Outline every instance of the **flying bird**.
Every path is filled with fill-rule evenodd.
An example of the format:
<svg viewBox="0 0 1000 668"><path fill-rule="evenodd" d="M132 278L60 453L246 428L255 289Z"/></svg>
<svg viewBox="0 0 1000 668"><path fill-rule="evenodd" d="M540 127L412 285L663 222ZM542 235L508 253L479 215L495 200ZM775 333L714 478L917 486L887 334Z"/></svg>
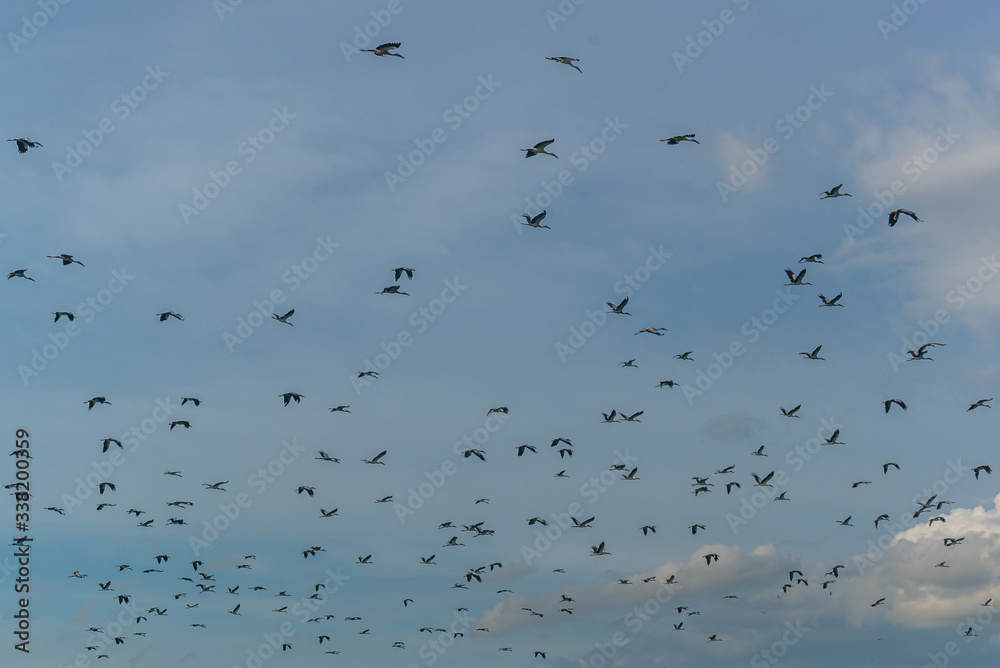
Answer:
<svg viewBox="0 0 1000 668"><path fill-rule="evenodd" d="M405 273L408 279L412 280L413 276L414 269L406 267L398 267L392 270L394 272L395 280L398 281L403 273Z"/></svg>
<svg viewBox="0 0 1000 668"><path fill-rule="evenodd" d="M909 210L900 208L889 213L889 220L888 224L890 228L898 222L900 214L906 215L912 218L916 222L923 222L915 213Z"/></svg>
<svg viewBox="0 0 1000 668"><path fill-rule="evenodd" d="M531 148L527 149L520 149L521 151L526 152L526 159L538 154L545 154L557 158L559 157L545 150L549 146L556 140L551 139L549 140L540 142L536 144Z"/></svg>
<svg viewBox="0 0 1000 668"><path fill-rule="evenodd" d="M288 311L288 312L281 316L279 316L275 313L271 314L273 319L277 320L279 322L286 324L290 326L294 326L293 323L288 322L287 319L293 315L296 309L292 309Z"/></svg>
<svg viewBox="0 0 1000 668"><path fill-rule="evenodd" d="M40 142L33 141L27 138L17 138L15 139L9 139L6 141L12 141L16 142L17 149L19 153L23 154L27 152L29 148L41 147L43 146Z"/></svg>
<svg viewBox="0 0 1000 668"><path fill-rule="evenodd" d="M8 280L14 277L24 278L33 282L36 280L25 275L26 269L18 269L8 274L7 277Z"/></svg>
<svg viewBox="0 0 1000 668"><path fill-rule="evenodd" d="M843 307L843 304L836 303L842 297L842 293L838 293L834 298L828 299L822 294L818 295L823 303L819 307L831 307L836 306Z"/></svg>
<svg viewBox="0 0 1000 668"><path fill-rule="evenodd" d="M700 145L699 141L695 139L696 134L686 134L684 135L679 135L671 137L667 139L661 139L660 142L666 142L670 145L677 145L684 141L689 141Z"/></svg>
<svg viewBox="0 0 1000 668"><path fill-rule="evenodd" d="M45 257L56 259L61 259L63 266L69 265L75 263L81 266L86 266L81 262L74 259L72 255L67 254L63 253L63 254L52 256L47 256Z"/></svg>
<svg viewBox="0 0 1000 668"><path fill-rule="evenodd" d="M546 57L546 59L564 64L572 67L582 74L582 70L573 62L579 62L579 58L574 58L568 57L562 56L564 57Z"/></svg>
<svg viewBox="0 0 1000 668"><path fill-rule="evenodd" d="M829 190L823 192L824 197L821 197L821 199L841 197L844 196L853 196L847 193L841 193L840 190L843 186L843 184L841 184Z"/></svg>
<svg viewBox="0 0 1000 668"><path fill-rule="evenodd" d="M155 314L159 317L159 321L163 322L169 319L167 318L173 317L179 320L184 320L183 316L171 311L160 313Z"/></svg>
<svg viewBox="0 0 1000 668"><path fill-rule="evenodd" d="M402 59L406 59L400 54L392 52L401 46L401 43L386 43L376 47L375 49L358 49L363 52L371 52L380 57L391 56L399 57Z"/></svg>
<svg viewBox="0 0 1000 668"><path fill-rule="evenodd" d="M893 403L900 406L904 411L908 409L904 402L898 399L890 399L884 401L884 407L885 413L888 413Z"/></svg>
<svg viewBox="0 0 1000 668"><path fill-rule="evenodd" d="M797 275L790 269L786 269L785 271L790 283L783 284L786 286L791 286L812 285L811 283L803 281L807 270L803 268Z"/></svg>
<svg viewBox="0 0 1000 668"><path fill-rule="evenodd" d="M410 296L409 293L404 292L400 290L400 285L395 285L386 287L381 291L374 294L396 294L401 295Z"/></svg>
<svg viewBox="0 0 1000 668"><path fill-rule="evenodd" d="M532 217L527 214L522 214L522 217L528 222L520 223L523 225L539 228L551 229L549 226L540 224L546 215L546 211L544 210Z"/></svg>
<svg viewBox="0 0 1000 668"><path fill-rule="evenodd" d="M632 315L624 311L624 309L627 304L629 300L629 297L625 297L617 306L611 302L605 302L612 310L607 312L610 313L628 315Z"/></svg>

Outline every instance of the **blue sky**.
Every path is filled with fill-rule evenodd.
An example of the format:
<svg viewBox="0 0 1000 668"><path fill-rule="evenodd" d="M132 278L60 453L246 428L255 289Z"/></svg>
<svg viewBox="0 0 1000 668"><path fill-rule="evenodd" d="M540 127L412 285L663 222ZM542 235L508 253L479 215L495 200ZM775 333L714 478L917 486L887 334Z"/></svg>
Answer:
<svg viewBox="0 0 1000 668"><path fill-rule="evenodd" d="M108 666L460 666L838 666L993 665L999 639L988 598L1000 599L1000 488L980 466L991 462L995 412L971 404L995 396L1000 299L993 189L1000 172L998 8L986 2L692 3L506 2L199 2L169 9L138 4L104 7L54 2L14 2L4 9L5 138L27 137L43 144L22 155L4 143L0 258L35 280L4 280L3 430L31 433L31 657L14 650L9 632L0 654L16 665L68 666L80 658ZM14 629L13 546L2 565L4 629ZM400 59L359 51L398 41ZM520 151L550 138L557 158ZM641 415L636 422L601 424L609 411ZM900 207L920 217L888 226L888 212ZM784 269L807 270L804 286L788 286ZM544 209L546 230L520 225ZM926 341L932 361L906 361ZM545 57L575 57L582 73ZM851 198L819 198L840 183ZM2 518L15 536L13 498ZM606 313L627 296L629 316ZM45 257L69 252L85 267ZM16 457L9 457L4 481L14 482ZM384 466L362 463L385 449ZM660 142L687 133L701 142ZM394 284L409 295L376 294ZM820 305L840 292L842 308ZM712 484L694 495L696 475Z"/></svg>

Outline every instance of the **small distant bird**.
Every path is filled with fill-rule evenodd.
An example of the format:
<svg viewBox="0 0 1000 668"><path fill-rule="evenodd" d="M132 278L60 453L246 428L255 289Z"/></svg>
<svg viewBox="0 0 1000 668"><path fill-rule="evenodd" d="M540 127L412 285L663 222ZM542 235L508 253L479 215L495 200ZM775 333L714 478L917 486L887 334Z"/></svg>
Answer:
<svg viewBox="0 0 1000 668"><path fill-rule="evenodd" d="M768 456L767 454L763 452L764 448L764 445L762 445L755 451L751 452L751 455L758 456Z"/></svg>
<svg viewBox="0 0 1000 668"><path fill-rule="evenodd" d="M807 270L803 269L797 274L786 268L785 272L790 282L783 285L787 286L792 286L811 285L811 283L805 282L803 280Z"/></svg>
<svg viewBox="0 0 1000 668"><path fill-rule="evenodd" d="M650 333L659 336L664 336L660 331L668 331L668 329L664 327L647 327L634 334L637 335L643 333Z"/></svg>
<svg viewBox="0 0 1000 668"><path fill-rule="evenodd" d="M364 372L359 372L357 378L367 377L378 378L380 372L374 371L362 371Z"/></svg>
<svg viewBox="0 0 1000 668"><path fill-rule="evenodd" d="M75 315L70 312L53 312L53 315L55 315L54 322L58 322L59 318L65 315L71 322L75 320Z"/></svg>
<svg viewBox="0 0 1000 668"><path fill-rule="evenodd" d="M582 74L582 70L573 62L579 62L579 58L573 58L563 56L565 57L546 57L546 59L564 64L572 67Z"/></svg>
<svg viewBox="0 0 1000 668"><path fill-rule="evenodd" d="M304 395L299 394L294 392L288 392L277 395L283 398L283 405L285 406L289 405L290 401L294 400L296 403L300 403Z"/></svg>
<svg viewBox="0 0 1000 668"><path fill-rule="evenodd" d="M402 43L386 43L376 47L375 49L359 49L363 52L371 52L380 57L391 56L399 57L402 59L406 59L400 54L391 52L400 47Z"/></svg>
<svg viewBox="0 0 1000 668"><path fill-rule="evenodd" d="M881 598L874 602L871 606L871 607L875 607L879 605L884 603L886 599L885 598Z"/></svg>
<svg viewBox="0 0 1000 668"><path fill-rule="evenodd" d="M181 405L182 406L189 402L193 403L196 407L200 406L201 400L196 398L190 397L183 397Z"/></svg>
<svg viewBox="0 0 1000 668"><path fill-rule="evenodd" d="M374 294L396 294L401 295L410 296L408 293L401 291L399 285L395 285L386 287L381 291Z"/></svg>
<svg viewBox="0 0 1000 668"><path fill-rule="evenodd" d="M804 356L806 359L817 360L824 360L824 358L817 356L823 345L821 345L815 348L811 353L805 352L800 352L799 354Z"/></svg>
<svg viewBox="0 0 1000 668"><path fill-rule="evenodd" d="M821 254L815 254L803 257L799 261L799 263L809 262L814 263L823 263L821 258L824 256Z"/></svg>
<svg viewBox="0 0 1000 668"><path fill-rule="evenodd" d="M993 401L993 398L989 398L987 399L981 399L974 403L970 405L970 407L966 411L970 411L976 408L981 407L990 407L987 402Z"/></svg>
<svg viewBox="0 0 1000 668"><path fill-rule="evenodd" d="M524 225L539 228L552 229L548 226L539 224L546 217L546 211L544 210L533 217L523 213L522 216L527 222L520 224Z"/></svg>
<svg viewBox="0 0 1000 668"><path fill-rule="evenodd" d="M489 409L487 415L494 413L498 413L509 414L509 409L505 406L500 406L502 407L497 407Z"/></svg>
<svg viewBox="0 0 1000 668"><path fill-rule="evenodd" d="M28 148L43 147L41 143L33 141L27 138L19 138L15 139L9 139L6 141L12 141L16 142L17 149L19 153L23 154L27 152Z"/></svg>
<svg viewBox="0 0 1000 668"><path fill-rule="evenodd" d="M660 388L665 386L671 388L676 386L678 384L671 380L662 380L664 381L660 381L657 387Z"/></svg>
<svg viewBox="0 0 1000 668"><path fill-rule="evenodd" d="M167 318L173 317L179 320L184 320L183 316L171 311L160 313L155 314L159 317L159 321L163 322L169 319Z"/></svg>
<svg viewBox="0 0 1000 668"><path fill-rule="evenodd" d="M191 428L190 422L185 420L179 420L177 421L173 421L169 423L169 430L171 430L177 426L181 426L187 429Z"/></svg>
<svg viewBox="0 0 1000 668"><path fill-rule="evenodd" d="M890 399L884 401L884 407L885 413L888 413L893 403L900 406L904 411L908 409L904 402L898 399Z"/></svg>
<svg viewBox="0 0 1000 668"><path fill-rule="evenodd" d="M821 199L841 197L844 196L853 196L847 193L841 193L840 190L843 186L843 184L841 184L829 190L823 192L824 197L821 197Z"/></svg>
<svg viewBox="0 0 1000 668"><path fill-rule="evenodd" d="M531 148L527 149L520 149L521 151L526 152L526 159L538 154L544 154L549 155L558 159L558 156L545 150L549 146L556 140L551 139L549 140L540 142L536 144Z"/></svg>
<svg viewBox="0 0 1000 668"><path fill-rule="evenodd" d="M8 280L14 277L24 278L33 282L36 280L25 275L26 269L18 269L8 274L7 277Z"/></svg>
<svg viewBox="0 0 1000 668"><path fill-rule="evenodd" d="M625 297L617 306L611 302L605 302L612 310L607 313L611 313L627 315L632 315L624 311L624 308L627 304L629 300L629 297Z"/></svg>
<svg viewBox="0 0 1000 668"><path fill-rule="evenodd" d="M671 137L667 139L659 140L662 142L666 142L670 145L676 145L684 141L688 141L700 144L695 138L696 134L685 134Z"/></svg>
<svg viewBox="0 0 1000 668"><path fill-rule="evenodd" d="M899 470L900 468L898 464L894 462L887 462L882 465L884 475L888 473L887 472L890 466L895 467L896 470Z"/></svg>
<svg viewBox="0 0 1000 668"><path fill-rule="evenodd" d="M674 356L674 359L689 361L693 361L693 358L689 357L692 353L693 355L693 351L686 351L686 352Z"/></svg>
<svg viewBox="0 0 1000 668"><path fill-rule="evenodd" d="M623 368L627 367L638 368L635 364L634 365L635 360L634 358L627 361L620 362L620 366Z"/></svg>
<svg viewBox="0 0 1000 668"><path fill-rule="evenodd" d="M72 255L66 254L64 253L59 255L53 256L47 256L45 257L56 259L61 259L63 266L69 265L73 263L79 264L82 266L86 266L81 262L74 259Z"/></svg>
<svg viewBox="0 0 1000 668"><path fill-rule="evenodd" d="M842 526L853 526L850 522L853 516L849 516L845 519L836 521Z"/></svg>
<svg viewBox="0 0 1000 668"><path fill-rule="evenodd" d="M517 456L523 456L525 450L529 450L534 453L538 453L535 447L528 444L524 444L516 447L518 453Z"/></svg>
<svg viewBox="0 0 1000 668"><path fill-rule="evenodd" d="M292 309L288 311L288 312L281 316L279 316L275 313L271 314L273 319L277 320L279 322L286 324L290 326L294 326L293 323L288 322L287 319L293 315L296 309Z"/></svg>
<svg viewBox="0 0 1000 668"><path fill-rule="evenodd" d="M395 280L398 281L403 273L405 273L408 279L412 280L413 276L414 269L406 267L399 267L392 270L395 276Z"/></svg>
<svg viewBox="0 0 1000 668"><path fill-rule="evenodd" d="M792 417L797 418L801 416L796 415L797 411L801 408L801 404L789 410L783 409L785 408L780 408L782 415L786 417Z"/></svg>
<svg viewBox="0 0 1000 668"><path fill-rule="evenodd" d="M972 470L974 473L977 480L978 480L980 472L984 472L987 474L992 474L992 471L989 465L981 465L973 468Z"/></svg>
<svg viewBox="0 0 1000 668"><path fill-rule="evenodd" d="M828 299L822 294L817 295L823 302L819 307L831 307L836 306L843 307L843 305L836 302L842 297L842 293L838 293L834 298Z"/></svg>
<svg viewBox="0 0 1000 668"><path fill-rule="evenodd" d="M330 412L342 412L349 413L352 411L349 411L350 405L341 405L333 408L329 408Z"/></svg>
<svg viewBox="0 0 1000 668"><path fill-rule="evenodd" d="M892 212L890 212L888 225L892 227L898 222L900 214L907 215L917 222L923 222L915 213L909 210L900 208Z"/></svg>
<svg viewBox="0 0 1000 668"><path fill-rule="evenodd" d="M92 409L94 405L99 404L103 404L112 405L102 396L98 396L84 402L88 404L88 410Z"/></svg>

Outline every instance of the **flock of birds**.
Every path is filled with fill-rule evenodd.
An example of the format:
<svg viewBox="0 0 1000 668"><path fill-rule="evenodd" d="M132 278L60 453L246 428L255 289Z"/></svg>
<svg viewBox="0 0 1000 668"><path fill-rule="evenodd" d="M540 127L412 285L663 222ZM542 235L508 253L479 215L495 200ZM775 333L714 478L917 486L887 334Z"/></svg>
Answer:
<svg viewBox="0 0 1000 668"><path fill-rule="evenodd" d="M91 642L82 646L97 659L106 659L114 648L155 631L158 617L181 616L192 629L210 629L220 609L228 615L242 616L248 598L259 615L259 601L274 601L269 613L277 619L288 615L295 602L317 612L324 603L327 582L315 582L308 591L272 591L253 580L256 556L250 553L232 565L207 573L202 559L186 560L180 556L188 547L179 543L177 553L150 554L142 564L110 563L90 581L85 581L90 574L74 571L68 578L80 580L78 592L92 586L95 597L107 595L122 605L150 597L115 588L128 571L130 591L144 582L131 574L137 572L148 578L170 575L177 578L172 599L155 600L136 620L131 634L110 636L100 626L86 629ZM183 513L197 504L214 504L218 494L228 494L229 480L192 481L193 471L169 470L162 473L176 481L176 497L165 502L166 509L128 507L123 514L134 517L139 531L159 526L192 526ZM403 650L413 646L413 634L404 639L384 637L376 623L356 614L344 616L319 611L304 622L317 631L282 643L281 652L304 652L307 642L327 654L340 654L337 643L349 634L380 636L391 648ZM444 519L439 525L441 539L427 545L427 554L413 555L413 562L435 569L438 549L461 550L463 532L471 539L493 536L496 532L482 521L459 524ZM670 620L673 631L698 634L707 643L725 643L727 630L714 627L709 616L682 604L674 608L678 621ZM744 485L774 490L774 472L736 474L738 464L728 463L713 470L727 496ZM808 587L813 580L832 594L844 565L839 563L823 573L805 574L795 568L774 593L779 598L794 587ZM309 511L317 521L340 517L340 507L327 507L328 496L315 486L301 484L286 490L316 506ZM504 568L499 560L457 572L453 589L463 590L484 583L484 579ZM523 609L527 617L541 619L548 615L573 616L576 599L564 591L550 610ZM414 626L413 633L457 639L468 633L486 638L491 629L484 627L455 631L436 625ZM932 496L917 505L913 517L929 514L928 525L947 523L943 515L933 514L952 502ZM659 579L654 575L617 578L617 585L680 585L683 572ZM412 281L415 269L403 266L390 269L396 282L374 294L409 296L400 286L402 276ZM644 410L613 410L603 414L602 424L639 423ZM113 509L118 488L110 481L101 481L95 511ZM559 437L551 440L551 450L562 462L573 457L575 450L571 438ZM639 467L615 462L609 467L621 482L640 482ZM324 545L303 545L288 549L307 562L323 559ZM711 476L693 475L691 493L696 498L716 491ZM545 155L558 159L549 149L556 141L552 138L521 149L526 158ZM403 59L399 43L392 42L361 51ZM597 517L572 518L571 530L594 532L600 524ZM911 361L933 361L926 352L945 343L930 342L908 352ZM389 449L382 449L360 463L374 467L391 465ZM808 286L805 267L796 271L785 269L789 287ZM607 302L610 316L631 316L628 296L618 302ZM609 558L613 553L607 540L595 540L588 556ZM124 448L120 439L95 434L95 449ZM288 391L277 394L284 407L300 404L307 397L299 392ZM888 227L894 227L902 215L921 223L916 213L901 207L888 214ZM531 660L545 661L557 648L550 646L527 648ZM314 459L323 467L341 464L341 458L319 449ZM660 140L672 146L699 142L691 132ZM536 447L527 443L513 446L513 457L540 456ZM545 210L533 216L524 213L525 226L544 230ZM461 452L463 458L487 462L487 451L472 446ZM43 146L38 141L11 138L20 154ZM819 293L820 307L844 307L842 292L831 298ZM399 606L408 611L420 609L419 597L408 595L399 599ZM201 398L182 396L181 407L189 413L203 405ZM824 199L850 197L841 184L821 193ZM67 265L87 266L68 253L46 256ZM275 322L293 327L294 308L282 314L270 314ZM546 58L582 72L577 58L561 56ZM799 354L804 360L823 361L820 344ZM88 410L113 404L103 395L84 400ZM378 556L366 553L357 557L358 568L378 565ZM169 310L154 314L161 322L185 320L182 314ZM885 414L895 407L906 412L907 404L897 397L884 400ZM798 264L823 265L823 254L815 253L801 257ZM668 328L650 326L633 333L663 337ZM942 544L948 548L964 546L965 536L946 536ZM634 527L646 537L656 536L658 525L647 523ZM190 418L169 421L169 430L193 428ZM700 555L709 569L723 558L714 551ZM976 480L993 472L987 463L971 468ZM799 418L800 405L775 411L785 418ZM6 277L34 282L25 269L14 269ZM708 522L687 525L692 535L711 530ZM689 350L673 355L680 362L695 361L697 353ZM990 407L991 397L973 401L966 411ZM826 439L824 446L842 445L839 428ZM549 525L541 515L524 519L528 527ZM902 467L891 460L881 465L884 477ZM52 311L57 323L63 316L72 322L76 316L70 311ZM328 407L329 412L350 414L350 404ZM749 457L768 458L763 445L747 453ZM378 371L358 371L358 378L378 379ZM773 502L790 501L787 490L771 496ZM489 409L487 414L511 414L506 405ZM655 387L677 388L680 383L668 378ZM395 494L380 496L374 503L395 503ZM45 509L62 516L67 509L53 504ZM874 608L892 603L882 596L870 604ZM621 368L637 368L635 358L620 362ZM886 512L874 517L874 527L890 518ZM835 524L852 528L853 514ZM871 480L856 480L851 488L872 484ZM557 478L571 477L564 468L554 473ZM479 498L473 505L489 505L490 498ZM500 646L495 651L514 652L519 648ZM506 587L496 594L514 596ZM739 599L737 594L726 594L724 600ZM944 561L928 566L948 568ZM598 601L580 601L591 607ZM456 612L469 612L463 605Z"/></svg>

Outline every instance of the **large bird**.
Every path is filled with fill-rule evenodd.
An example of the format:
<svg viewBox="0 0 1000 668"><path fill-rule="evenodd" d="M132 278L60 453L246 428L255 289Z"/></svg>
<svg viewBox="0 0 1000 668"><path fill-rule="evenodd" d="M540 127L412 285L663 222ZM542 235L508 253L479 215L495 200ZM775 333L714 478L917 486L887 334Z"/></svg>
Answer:
<svg viewBox="0 0 1000 668"><path fill-rule="evenodd" d="M386 43L376 47L375 49L359 49L363 52L371 52L380 57L391 56L399 57L405 59L401 54L395 53L393 51L401 46L401 43Z"/></svg>

